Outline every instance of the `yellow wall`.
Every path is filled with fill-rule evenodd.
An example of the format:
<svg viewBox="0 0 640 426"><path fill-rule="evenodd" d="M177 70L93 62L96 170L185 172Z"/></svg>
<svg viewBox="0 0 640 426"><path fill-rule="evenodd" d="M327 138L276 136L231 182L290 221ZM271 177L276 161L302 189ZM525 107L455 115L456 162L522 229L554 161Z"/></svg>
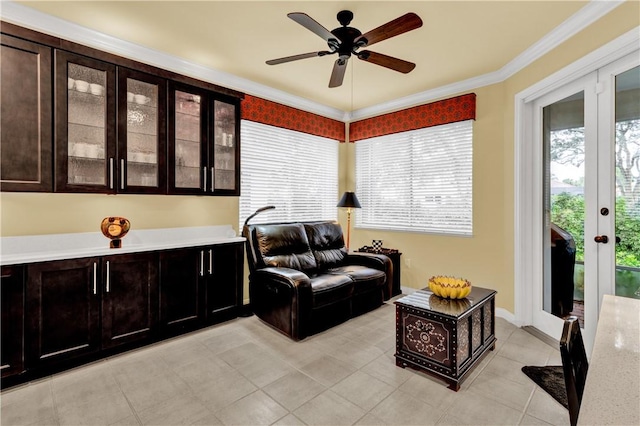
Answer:
<svg viewBox="0 0 640 426"><path fill-rule="evenodd" d="M2 236L11 236L87 232L99 232L101 220L107 216L122 216L128 218L131 222L132 229L144 229L231 224L237 232L239 211L237 197L173 196L145 195L123 195L28 193L1 193L0 221Z"/></svg>
<svg viewBox="0 0 640 426"><path fill-rule="evenodd" d="M401 284L406 287L423 288L431 275L448 274L466 278L476 285L498 290L496 305L514 313L514 192L514 99L516 94L575 61L608 42L640 25L640 2L630 0L505 81L497 84L472 90L477 94L477 116L474 125L474 164L473 237L468 238L401 232L388 232L352 228L351 243L352 248L371 244L371 239L382 239L385 247L397 248L403 253ZM340 190L353 190L355 186L354 168L355 144L348 144L347 150L348 161L347 168L342 170L341 182L347 182ZM341 221L346 227L346 219L341 215Z"/></svg>
<svg viewBox="0 0 640 426"><path fill-rule="evenodd" d="M385 247L399 248L403 254L402 285L421 289L432 274L449 274L466 277L476 285L498 289L497 305L512 312L514 307L513 267L514 157L514 98L515 94L640 24L639 1L629 1L504 82L474 90L477 95L477 119L474 125L474 236L469 238L410 233L386 232L352 229L351 248L371 243L371 239L383 239ZM230 224L237 230L238 214L238 197L216 197L127 195L1 193L0 198L0 236L11 236L76 232L97 232L102 218L111 215L125 216L131 220L133 229ZM340 144L340 191L354 190L354 144ZM346 228L346 215L341 211L339 218Z"/></svg>

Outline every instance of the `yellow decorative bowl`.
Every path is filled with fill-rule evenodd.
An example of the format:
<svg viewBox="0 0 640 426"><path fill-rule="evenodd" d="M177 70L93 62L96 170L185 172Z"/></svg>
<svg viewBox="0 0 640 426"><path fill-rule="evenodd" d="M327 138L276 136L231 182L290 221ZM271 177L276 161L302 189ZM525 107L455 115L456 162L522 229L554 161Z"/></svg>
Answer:
<svg viewBox="0 0 640 426"><path fill-rule="evenodd" d="M470 293L472 286L470 282L464 279L445 276L434 276L429 279L428 284L430 290L439 297L451 299L463 299Z"/></svg>

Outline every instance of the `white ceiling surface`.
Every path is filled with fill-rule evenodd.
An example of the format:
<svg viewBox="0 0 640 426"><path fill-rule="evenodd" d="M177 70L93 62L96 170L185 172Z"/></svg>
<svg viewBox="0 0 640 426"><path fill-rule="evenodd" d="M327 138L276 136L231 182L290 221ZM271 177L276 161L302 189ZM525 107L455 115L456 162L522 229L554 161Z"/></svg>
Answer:
<svg viewBox="0 0 640 426"><path fill-rule="evenodd" d="M20 1L22 5L102 33L215 70L221 71L267 88L347 113L370 108L499 71L535 48L551 34L562 34L562 28L602 2L574 1L259 1ZM344 9L351 10L355 15L351 25L365 32L409 12L417 13L425 24L420 28L375 44L367 49L416 63L416 69L404 75L351 57L342 87L328 89L328 81L336 55L312 58L274 66L265 65L265 60L327 49L326 43L319 37L287 17L288 12L304 12L330 30L339 26L335 14ZM231 87L249 92L246 87ZM225 82L214 82L229 87Z"/></svg>

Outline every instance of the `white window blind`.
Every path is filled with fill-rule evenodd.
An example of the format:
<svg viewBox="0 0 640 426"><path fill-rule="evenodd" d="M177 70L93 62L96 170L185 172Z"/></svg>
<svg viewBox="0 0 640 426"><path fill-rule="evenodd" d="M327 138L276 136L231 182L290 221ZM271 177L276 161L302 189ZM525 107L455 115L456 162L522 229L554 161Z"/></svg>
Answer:
<svg viewBox="0 0 640 426"><path fill-rule="evenodd" d="M259 208L270 205L276 206L275 210L266 211L252 219L250 223L283 222L321 220L337 220L338 184L338 141L326 138L249 121L241 120L242 143L241 148L241 165L240 230L246 218Z"/></svg>
<svg viewBox="0 0 640 426"><path fill-rule="evenodd" d="M362 206L356 213L356 227L368 228L467 235L472 235L472 120L431 127L363 140L356 142L356 193Z"/></svg>

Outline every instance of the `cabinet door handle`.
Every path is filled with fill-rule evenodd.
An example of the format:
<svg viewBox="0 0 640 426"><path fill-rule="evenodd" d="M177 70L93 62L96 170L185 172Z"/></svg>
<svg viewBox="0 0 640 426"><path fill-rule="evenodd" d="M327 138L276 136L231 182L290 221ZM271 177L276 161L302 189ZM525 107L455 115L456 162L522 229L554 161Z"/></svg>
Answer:
<svg viewBox="0 0 640 426"><path fill-rule="evenodd" d="M120 185L121 189L125 189L125 161L126 160L122 159L120 161L120 178L121 180Z"/></svg>
<svg viewBox="0 0 640 426"><path fill-rule="evenodd" d="M97 264L95 261L93 264L93 294L96 295L97 295Z"/></svg>
<svg viewBox="0 0 640 426"><path fill-rule="evenodd" d="M109 170L110 178L109 176L110 182L110 189L113 189L114 187L114 159L112 156L109 160L109 166L110 172Z"/></svg>
<svg viewBox="0 0 640 426"><path fill-rule="evenodd" d="M204 276L204 252L205 251L201 250L200 263L200 276Z"/></svg>
<svg viewBox="0 0 640 426"><path fill-rule="evenodd" d="M210 185L211 192L214 192L215 182L214 168L212 166L211 171L211 187Z"/></svg>
<svg viewBox="0 0 640 426"><path fill-rule="evenodd" d="M109 293L110 291L110 263L108 260L106 263L106 292Z"/></svg>
<svg viewBox="0 0 640 426"><path fill-rule="evenodd" d="M209 275L212 275L213 271L213 258L212 249L210 249L209 252Z"/></svg>
<svg viewBox="0 0 640 426"><path fill-rule="evenodd" d="M203 191L206 192L207 188L207 167L203 167Z"/></svg>

